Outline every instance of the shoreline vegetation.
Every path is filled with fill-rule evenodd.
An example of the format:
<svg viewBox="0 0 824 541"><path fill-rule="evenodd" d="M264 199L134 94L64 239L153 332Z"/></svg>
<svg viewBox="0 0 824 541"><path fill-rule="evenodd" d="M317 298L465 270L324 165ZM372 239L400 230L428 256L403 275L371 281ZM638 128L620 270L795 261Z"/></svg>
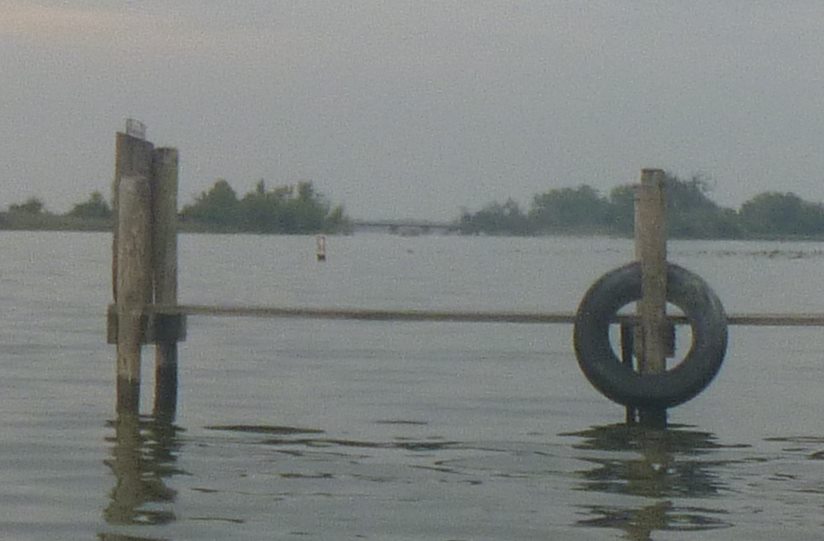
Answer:
<svg viewBox="0 0 824 541"><path fill-rule="evenodd" d="M763 192L748 200L737 210L720 206L710 199L711 184L699 175L685 180L668 173L665 177L668 236L673 239L778 240L824 240L824 204L806 201L791 192ZM345 215L342 205L332 205L309 181L267 189L264 180L259 181L253 190L240 197L225 179L220 179L179 211L178 230L187 233L330 234L351 234L357 223ZM574 188L559 188L535 195L526 211L510 197L505 203L494 202L474 212L462 208L461 215L447 225L461 235L532 236L552 235L633 237L634 189L632 184L619 185L606 196L585 184ZM0 213L0 230L57 231L111 231L113 214L110 205L99 192L93 192L87 201L77 204L66 214L49 213L41 199L33 197L22 203L9 205L8 210Z"/></svg>

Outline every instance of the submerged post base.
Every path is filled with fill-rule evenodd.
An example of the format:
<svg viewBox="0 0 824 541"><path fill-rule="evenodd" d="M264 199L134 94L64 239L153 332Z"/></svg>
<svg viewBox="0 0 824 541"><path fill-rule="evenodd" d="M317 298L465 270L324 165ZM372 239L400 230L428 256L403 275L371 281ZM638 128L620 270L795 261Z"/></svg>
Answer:
<svg viewBox="0 0 824 541"><path fill-rule="evenodd" d="M139 414L140 389L140 381L131 380L123 377L117 377L117 402L116 411L119 413L128 413Z"/></svg>
<svg viewBox="0 0 824 541"><path fill-rule="evenodd" d="M161 356L163 362L156 363L155 379L154 414L156 418L172 421L175 417L178 394L178 377L177 346L175 343L167 344L159 345L158 348L163 350Z"/></svg>
<svg viewBox="0 0 824 541"><path fill-rule="evenodd" d="M642 409L638 413L638 422L643 426L649 428L654 428L663 429L667 428L667 409L652 409L648 410Z"/></svg>

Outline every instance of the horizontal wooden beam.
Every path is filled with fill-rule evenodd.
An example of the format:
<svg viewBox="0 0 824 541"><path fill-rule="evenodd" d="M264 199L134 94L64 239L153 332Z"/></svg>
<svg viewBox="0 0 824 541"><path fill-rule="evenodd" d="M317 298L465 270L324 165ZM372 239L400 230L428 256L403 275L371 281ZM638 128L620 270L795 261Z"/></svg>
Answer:
<svg viewBox="0 0 824 541"><path fill-rule="evenodd" d="M150 305L146 307L147 314L176 314L198 316L217 316L328 319L340 319L382 321L428 321L483 322L550 324L570 324L575 322L575 314L567 312L506 312L407 310L367 309L355 308L303 308L295 307L188 305ZM824 326L824 313L789 314L773 313L728 314L728 324L744 326ZM627 314L616 317L616 323L635 323L638 316ZM687 324L687 318L682 315L671 315L667 317L673 324Z"/></svg>
<svg viewBox="0 0 824 541"><path fill-rule="evenodd" d="M320 319L340 319L382 321L433 321L478 322L541 323L570 323L574 321L574 315L559 313L484 312L413 310L394 310L347 308L307 308L285 307L251 306L171 305L154 305L146 308L150 313L163 314L179 313L196 316L219 316Z"/></svg>
<svg viewBox="0 0 824 541"><path fill-rule="evenodd" d="M727 318L729 325L750 326L824 326L824 313L789 314L775 313L753 313L751 314L730 314Z"/></svg>

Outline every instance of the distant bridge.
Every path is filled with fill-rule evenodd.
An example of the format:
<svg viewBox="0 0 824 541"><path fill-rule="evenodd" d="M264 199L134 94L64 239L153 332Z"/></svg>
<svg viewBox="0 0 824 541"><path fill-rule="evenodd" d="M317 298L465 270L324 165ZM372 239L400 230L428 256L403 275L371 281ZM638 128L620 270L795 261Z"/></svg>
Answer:
<svg viewBox="0 0 824 541"><path fill-rule="evenodd" d="M452 223L425 221L383 220L353 220L353 228L355 232L377 232L395 234L406 236L415 236L425 234L452 234L460 232L460 225L456 223Z"/></svg>

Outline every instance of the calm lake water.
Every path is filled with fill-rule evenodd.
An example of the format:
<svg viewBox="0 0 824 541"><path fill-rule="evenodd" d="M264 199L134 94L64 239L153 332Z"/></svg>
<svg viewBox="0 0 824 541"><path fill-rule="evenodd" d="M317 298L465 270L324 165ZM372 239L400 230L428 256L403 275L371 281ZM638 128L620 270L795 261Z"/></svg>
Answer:
<svg viewBox="0 0 824 541"><path fill-rule="evenodd" d="M702 395L670 412L671 429L661 432L623 427L624 410L599 395L581 375L571 348L571 325L417 323L190 317L188 339L180 346L181 388L178 414L173 424L145 416L117 418L114 412L114 347L105 343L105 307L110 301L110 235L90 234L0 232L0 361L4 373L0 383L0 538L12 540L94 539L112 541L235 539L423 540L620 539L818 540L824 536L824 330L813 328L730 327L730 347L722 372ZM195 304L255 304L289 306L544 311L574 311L584 292L601 274L633 259L631 241L596 238L503 239L363 234L328 238L328 262L316 262L312 237L181 235L180 240L180 302ZM705 277L731 312L824 312L824 245L815 243L670 242L670 258ZM151 411L152 351L145 350L143 411Z"/></svg>

